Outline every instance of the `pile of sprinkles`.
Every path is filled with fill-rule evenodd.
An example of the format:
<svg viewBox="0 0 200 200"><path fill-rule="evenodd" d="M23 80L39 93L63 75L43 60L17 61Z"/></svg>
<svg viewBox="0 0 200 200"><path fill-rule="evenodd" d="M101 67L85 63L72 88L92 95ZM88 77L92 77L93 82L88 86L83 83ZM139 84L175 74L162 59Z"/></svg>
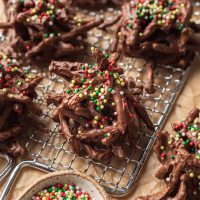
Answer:
<svg viewBox="0 0 200 200"><path fill-rule="evenodd" d="M139 197L138 200L163 199L173 198L179 200L185 199L186 200L198 200L200 195L200 135L199 122L197 122L196 118L199 117L199 112L200 112L198 108L194 108L188 115L185 119L178 124L172 124L172 127L175 133L170 134L164 131L158 131L157 135L157 139L154 148L154 150L158 158L162 165L156 174L157 179L164 179L166 184L166 188L161 191L160 193L151 195L144 197Z"/></svg>
<svg viewBox="0 0 200 200"><path fill-rule="evenodd" d="M99 25L102 21L102 19L96 19L88 21L84 21L81 17L76 16L75 12L67 5L63 4L60 0L17 0L15 1L9 0L5 2L6 12L8 21L0 24L0 28L9 30L6 35L8 39L12 44L14 52L18 52L20 54L25 54L26 58L33 58L38 60L47 61L53 58L59 58L65 56L74 55L83 51L85 43L83 40L88 30L89 30Z"/></svg>
<svg viewBox="0 0 200 200"><path fill-rule="evenodd" d="M19 66L17 60L6 55L3 53L0 57L0 150L10 154L14 156L22 156L25 152L23 147L20 144L16 136L21 133L28 128L33 127L45 130L44 126L37 120L37 116L41 115L42 112L32 100L37 96L35 88L42 78L41 76L37 76L32 74L27 70L23 71Z"/></svg>
<svg viewBox="0 0 200 200"><path fill-rule="evenodd" d="M103 158L108 159L113 154L120 158L124 158L125 154L122 144L126 140L130 145L134 145L135 140L138 136L138 134L142 125L141 121L143 121L150 130L154 129L153 125L141 103L139 96L143 92L142 87L135 84L134 80L130 78L126 80L122 69L118 67L116 62L119 54L105 55L97 48L92 48L92 53L96 63L94 65L86 63L52 62L49 68L51 72L61 76L66 80L66 88L64 93L60 95L50 94L48 98L48 104L54 103L57 106L52 117L55 121L59 121L62 134L69 142L74 152L79 154L84 152L94 159L99 160Z"/></svg>
<svg viewBox="0 0 200 200"><path fill-rule="evenodd" d="M64 184L60 183L58 183L43 190L34 195L33 194L32 200L92 200L92 199L88 192L86 192L79 187L80 186L73 184L75 183L68 182Z"/></svg>
<svg viewBox="0 0 200 200"><path fill-rule="evenodd" d="M154 71L157 66L163 65L170 65L173 67L177 67L186 68L194 57L195 53L200 51L199 47L200 43L199 39L197 35L200 30L200 26L193 21L192 20L192 11L193 9L191 0L133 0L123 5L115 35L112 46L112 52L123 50L127 55L138 58L144 58L147 62L146 68L147 70L146 83L145 87L147 92L151 93L155 91L153 86L154 82Z"/></svg>

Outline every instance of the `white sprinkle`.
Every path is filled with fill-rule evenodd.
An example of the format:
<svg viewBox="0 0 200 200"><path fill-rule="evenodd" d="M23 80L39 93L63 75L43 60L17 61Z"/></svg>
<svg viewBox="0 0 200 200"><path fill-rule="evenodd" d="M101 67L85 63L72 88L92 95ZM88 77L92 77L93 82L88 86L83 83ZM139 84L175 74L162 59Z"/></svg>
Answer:
<svg viewBox="0 0 200 200"><path fill-rule="evenodd" d="M195 195L198 193L195 191L192 193Z"/></svg>
<svg viewBox="0 0 200 200"><path fill-rule="evenodd" d="M198 150L198 154L200 154L200 150Z"/></svg>
<svg viewBox="0 0 200 200"><path fill-rule="evenodd" d="M124 96L122 95L124 95L124 92L122 91L120 91L120 95Z"/></svg>
<svg viewBox="0 0 200 200"><path fill-rule="evenodd" d="M192 136L194 137L198 134L196 132L192 132Z"/></svg>
<svg viewBox="0 0 200 200"><path fill-rule="evenodd" d="M115 92L115 90L112 90L111 93L114 94Z"/></svg>
<svg viewBox="0 0 200 200"><path fill-rule="evenodd" d="M114 112L114 115L117 115L117 112Z"/></svg>
<svg viewBox="0 0 200 200"><path fill-rule="evenodd" d="M167 177L166 180L168 183L170 181L170 177Z"/></svg>
<svg viewBox="0 0 200 200"><path fill-rule="evenodd" d="M89 94L85 91L84 94L85 95Z"/></svg>
<svg viewBox="0 0 200 200"><path fill-rule="evenodd" d="M185 136L187 134L184 132L183 131L182 136Z"/></svg>
<svg viewBox="0 0 200 200"><path fill-rule="evenodd" d="M49 25L52 26L53 24L53 22L51 21L49 21Z"/></svg>
<svg viewBox="0 0 200 200"><path fill-rule="evenodd" d="M52 33L48 36L53 37L54 37L54 34Z"/></svg>
<svg viewBox="0 0 200 200"><path fill-rule="evenodd" d="M89 127L89 124L85 124L86 127Z"/></svg>
<svg viewBox="0 0 200 200"><path fill-rule="evenodd" d="M101 99L105 99L105 96L103 95L102 94Z"/></svg>
<svg viewBox="0 0 200 200"><path fill-rule="evenodd" d="M14 62L12 63L16 63L16 59L11 60Z"/></svg>
<svg viewBox="0 0 200 200"><path fill-rule="evenodd" d="M107 133L108 138L111 134L109 133Z"/></svg>

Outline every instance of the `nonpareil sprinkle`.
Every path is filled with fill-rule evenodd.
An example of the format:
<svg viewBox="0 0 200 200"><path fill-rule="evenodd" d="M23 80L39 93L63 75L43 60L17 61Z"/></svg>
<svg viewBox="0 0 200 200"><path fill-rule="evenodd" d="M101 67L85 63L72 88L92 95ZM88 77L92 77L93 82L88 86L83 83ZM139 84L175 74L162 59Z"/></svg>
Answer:
<svg viewBox="0 0 200 200"><path fill-rule="evenodd" d="M33 194L32 200L92 200L92 198L89 194L89 193L84 191L78 186L73 183L69 182L68 182L64 184L60 183L58 183L52 186L50 186L47 188L45 188L41 191L34 195Z"/></svg>

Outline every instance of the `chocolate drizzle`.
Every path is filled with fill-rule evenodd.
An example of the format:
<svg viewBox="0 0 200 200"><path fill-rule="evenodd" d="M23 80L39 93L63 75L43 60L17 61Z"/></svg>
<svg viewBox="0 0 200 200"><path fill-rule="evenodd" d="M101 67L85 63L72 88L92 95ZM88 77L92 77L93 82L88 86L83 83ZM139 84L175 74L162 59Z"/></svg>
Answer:
<svg viewBox="0 0 200 200"><path fill-rule="evenodd" d="M157 139L154 148L154 150L158 158L162 165L156 174L156 177L161 180L164 180L166 184L165 188L159 193L157 194L136 198L139 200L188 200L192 199L196 200L199 199L200 193L200 187L199 189L200 180L200 130L196 124L194 124L194 120L199 116L199 109L194 108L188 115L185 119L178 124L173 124L172 126L176 134L170 134L164 131L158 131L157 135Z"/></svg>
<svg viewBox="0 0 200 200"><path fill-rule="evenodd" d="M52 62L49 68L50 71L62 77L66 80L66 85L65 92L59 95L49 94L47 101L48 105L52 103L57 107L54 111L52 118L56 121L60 123L60 130L64 137L69 143L75 153L79 154L83 153L87 154L92 158L97 160L108 159L113 154L120 158L125 158L125 152L123 146L123 141L128 143L132 148L137 138L141 127L142 120L150 130L154 130L154 126L150 120L146 111L142 105L139 95L143 92L141 86L137 86L132 78L125 80L122 69L118 67L116 62L119 54L105 55L98 49L92 47L92 53L95 60L95 64L60 62L56 61Z"/></svg>

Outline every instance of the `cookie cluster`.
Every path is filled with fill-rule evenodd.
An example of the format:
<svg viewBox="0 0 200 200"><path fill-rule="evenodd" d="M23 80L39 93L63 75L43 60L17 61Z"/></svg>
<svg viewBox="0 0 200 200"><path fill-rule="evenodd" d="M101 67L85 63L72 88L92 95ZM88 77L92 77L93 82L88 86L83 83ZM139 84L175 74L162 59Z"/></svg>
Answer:
<svg viewBox="0 0 200 200"><path fill-rule="evenodd" d="M163 1L157 0L137 0L123 4L118 27L116 29L115 38L113 44L112 51L123 51L130 56L147 60L147 69L146 90L150 93L154 91L153 82L154 84L154 69L161 64L184 68L187 67L193 58L196 52L200 52L200 39L198 34L200 30L200 26L191 20L193 8L190 0L167 0Z"/></svg>
<svg viewBox="0 0 200 200"><path fill-rule="evenodd" d="M27 70L24 71L20 69L18 63L16 59L10 58L3 54L0 59L0 150L4 151L14 156L20 156L24 155L24 149L17 138L18 135L25 132L30 128L33 127L44 130L44 125L37 120L37 116L41 116L42 112L38 106L33 102L33 98L37 97L36 93L35 88L42 78L41 76L32 74Z"/></svg>
<svg viewBox="0 0 200 200"><path fill-rule="evenodd" d="M200 155L200 132L199 123L194 123L195 119L199 116L199 112L200 112L198 108L194 108L188 115L185 119L178 124L171 124L174 132L170 134L170 133L163 131L159 131L157 134L157 139L154 148L156 154L158 159L162 165L158 172L156 173L156 177L161 180L164 180L166 184L165 188L159 193L151 195L144 197L139 197L138 200L149 200L174 199L181 200L183 199L188 200L192 199L196 200L199 199L200 193Z"/></svg>
<svg viewBox="0 0 200 200"><path fill-rule="evenodd" d="M85 45L84 39L88 31L102 23L102 19L97 19L86 21L76 16L76 13L69 6L65 6L65 4L58 0L21 0L13 1L9 0L5 1L6 13L8 21L4 23L0 23L0 28L7 30L6 34L12 49L5 47L3 51L13 51L11 52L5 52L11 54L16 51L23 58L29 59L42 61L42 62L63 57L72 56L82 53Z"/></svg>
<svg viewBox="0 0 200 200"><path fill-rule="evenodd" d="M67 139L74 152L78 154L84 153L88 154L91 158L98 160L107 159L113 154L120 158L125 158L125 151L123 147L123 141L129 143L132 147L137 138L143 121L149 129L153 131L154 127L141 103L140 95L143 92L142 87L137 85L132 78L126 79L123 72L123 69L117 66L117 62L118 54L105 55L98 49L92 47L92 53L95 60L95 64L82 63L56 62L57 61L52 62L49 68L50 71L64 78L66 82L65 92L58 95L50 94L47 101L49 104L53 103L56 107L52 117L56 121L60 123L60 130L66 140Z"/></svg>

